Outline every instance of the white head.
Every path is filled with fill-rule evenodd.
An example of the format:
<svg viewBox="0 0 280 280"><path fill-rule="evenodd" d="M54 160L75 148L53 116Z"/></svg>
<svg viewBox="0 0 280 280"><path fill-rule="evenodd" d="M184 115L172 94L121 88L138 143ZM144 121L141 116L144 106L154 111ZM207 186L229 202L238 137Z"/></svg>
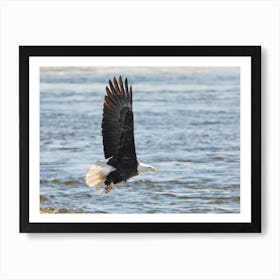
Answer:
<svg viewBox="0 0 280 280"><path fill-rule="evenodd" d="M150 171L151 172L156 172L157 170L156 168L150 165L142 163L143 162L138 161L138 174L139 174Z"/></svg>

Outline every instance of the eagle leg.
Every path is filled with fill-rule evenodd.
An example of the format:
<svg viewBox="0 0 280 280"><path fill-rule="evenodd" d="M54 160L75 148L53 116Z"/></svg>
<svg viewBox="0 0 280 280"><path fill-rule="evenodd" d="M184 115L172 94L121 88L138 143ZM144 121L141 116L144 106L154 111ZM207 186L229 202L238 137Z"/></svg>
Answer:
<svg viewBox="0 0 280 280"><path fill-rule="evenodd" d="M104 190L104 194L108 194L113 188L114 187L114 183L112 182L107 186L106 186Z"/></svg>

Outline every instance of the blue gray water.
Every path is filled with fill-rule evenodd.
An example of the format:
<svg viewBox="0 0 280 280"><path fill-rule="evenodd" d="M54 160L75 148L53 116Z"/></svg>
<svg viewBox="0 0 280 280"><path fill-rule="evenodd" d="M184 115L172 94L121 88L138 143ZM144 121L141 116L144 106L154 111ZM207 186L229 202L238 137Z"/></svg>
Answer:
<svg viewBox="0 0 280 280"><path fill-rule="evenodd" d="M159 69L155 68L139 69L55 68L41 68L40 81L40 190L41 212L46 213L213 213L240 213L240 78L238 69L195 69L181 68ZM137 156L142 162L151 164L157 168L157 173L142 174L129 180L126 184L117 186L107 195L88 187L84 180L88 168L97 160L104 160L101 131L102 111L106 83L115 75L120 76L127 78L133 86L134 100L135 139Z"/></svg>

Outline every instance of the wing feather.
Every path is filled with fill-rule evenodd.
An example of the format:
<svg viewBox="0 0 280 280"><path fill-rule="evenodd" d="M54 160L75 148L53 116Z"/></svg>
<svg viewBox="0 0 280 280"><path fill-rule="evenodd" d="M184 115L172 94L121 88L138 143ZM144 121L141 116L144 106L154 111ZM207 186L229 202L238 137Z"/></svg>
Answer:
<svg viewBox="0 0 280 280"><path fill-rule="evenodd" d="M113 95L117 95L117 94L113 85L110 79L109 81L109 86Z"/></svg>
<svg viewBox="0 0 280 280"><path fill-rule="evenodd" d="M123 85L122 79L120 75L119 80L120 90L123 96L124 94L125 96L125 91Z"/></svg>
<svg viewBox="0 0 280 280"><path fill-rule="evenodd" d="M113 80L114 86L115 92L116 90L117 95L121 95L121 92L118 85L116 78L114 76Z"/></svg>
<svg viewBox="0 0 280 280"><path fill-rule="evenodd" d="M124 85L121 77L117 80L114 76L113 81L109 80L109 86L106 87L106 94L104 99L103 114L102 129L104 153L106 159L110 158L108 163L114 167L129 173L132 173L137 171L137 162L134 139L134 124L132 106L132 85L128 90L128 82L126 77L125 81L125 85ZM129 174L125 175L129 178Z"/></svg>

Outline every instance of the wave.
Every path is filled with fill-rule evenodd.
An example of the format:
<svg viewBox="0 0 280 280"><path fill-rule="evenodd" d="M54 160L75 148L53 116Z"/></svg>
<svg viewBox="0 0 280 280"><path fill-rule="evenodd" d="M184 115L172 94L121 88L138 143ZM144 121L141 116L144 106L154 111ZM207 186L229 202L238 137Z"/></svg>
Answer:
<svg viewBox="0 0 280 280"><path fill-rule="evenodd" d="M58 150L67 150L65 151L69 150L72 151L79 150L79 148L77 147L61 147L63 148L58 148Z"/></svg>
<svg viewBox="0 0 280 280"><path fill-rule="evenodd" d="M54 177L49 180L40 179L42 180L40 180L40 184L43 185L50 183L50 182L56 184L71 186L80 185L80 184L84 184L84 181L78 180L69 180L61 181L61 179Z"/></svg>
<svg viewBox="0 0 280 280"><path fill-rule="evenodd" d="M67 185L70 186L68 185L72 186L75 185L80 184L80 181L76 180L71 180L67 181L62 182L64 183L62 184Z"/></svg>
<svg viewBox="0 0 280 280"><path fill-rule="evenodd" d="M48 200L48 198L42 195L40 195L40 203L47 202Z"/></svg>

